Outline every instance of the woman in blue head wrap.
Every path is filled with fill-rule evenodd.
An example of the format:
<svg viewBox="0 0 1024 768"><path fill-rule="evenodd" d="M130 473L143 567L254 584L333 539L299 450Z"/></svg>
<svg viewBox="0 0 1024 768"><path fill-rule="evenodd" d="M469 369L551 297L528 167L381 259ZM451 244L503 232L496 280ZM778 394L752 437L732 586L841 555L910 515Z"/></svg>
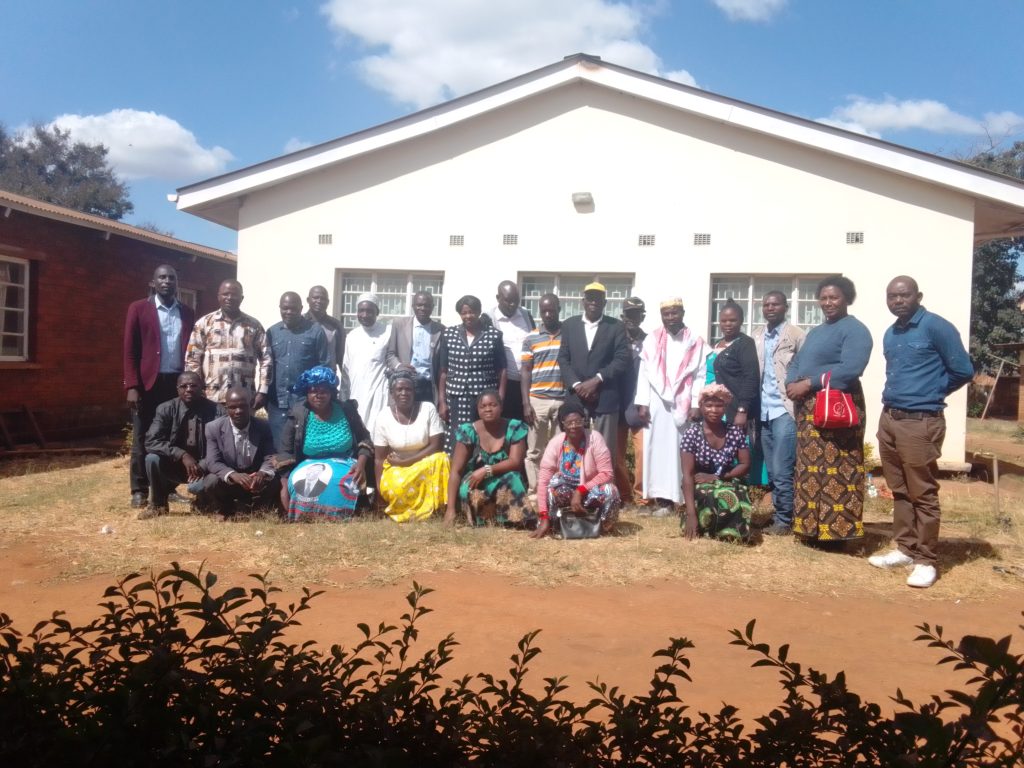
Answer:
<svg viewBox="0 0 1024 768"><path fill-rule="evenodd" d="M374 449L370 436L360 417L354 401L339 402L337 398L338 379L333 370L323 366L317 366L302 373L290 389L294 394L305 395L305 401L295 405L289 414L282 433L281 451L277 456L277 467L288 472L287 482L282 484L282 498L289 522L318 518L346 520L352 518L362 488L365 484L367 466Z"/></svg>

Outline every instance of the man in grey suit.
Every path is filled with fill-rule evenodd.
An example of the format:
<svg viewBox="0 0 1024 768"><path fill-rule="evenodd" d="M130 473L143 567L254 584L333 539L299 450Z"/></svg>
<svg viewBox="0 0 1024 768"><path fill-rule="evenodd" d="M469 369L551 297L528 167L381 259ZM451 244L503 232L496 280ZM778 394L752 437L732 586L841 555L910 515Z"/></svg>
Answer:
<svg viewBox="0 0 1024 768"><path fill-rule="evenodd" d="M387 352L386 365L389 371L404 369L413 373L415 377L415 397L417 401L436 403L440 339L446 326L430 318L434 308L434 298L429 292L421 291L413 295L413 317L396 318L392 323L392 329Z"/></svg>
<svg viewBox="0 0 1024 768"><path fill-rule="evenodd" d="M279 480L272 465L274 445L268 422L251 416L252 407L248 390L233 387L226 395L225 407L228 415L214 420L206 425L206 467L209 474L188 488L194 492L207 492L216 503L219 513L225 517L233 517L238 503L250 510L260 507L270 507L279 504Z"/></svg>

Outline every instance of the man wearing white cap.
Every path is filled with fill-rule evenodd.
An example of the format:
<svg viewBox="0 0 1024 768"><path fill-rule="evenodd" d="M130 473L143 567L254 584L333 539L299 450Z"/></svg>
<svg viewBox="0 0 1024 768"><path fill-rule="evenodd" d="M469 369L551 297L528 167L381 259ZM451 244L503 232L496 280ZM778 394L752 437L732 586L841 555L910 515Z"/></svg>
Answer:
<svg viewBox="0 0 1024 768"><path fill-rule="evenodd" d="M348 397L357 401L359 414L367 428L372 432L377 414L388 406L388 393L386 360L392 326L378 322L379 300L375 294L365 293L357 297L357 319L359 324L347 333L342 369L343 379L341 386L343 398Z"/></svg>
<svg viewBox="0 0 1024 768"><path fill-rule="evenodd" d="M643 496L658 504L654 516L669 516L680 501L682 476L680 460L680 439L691 418L695 417L699 396L704 382L709 349L704 340L685 326L683 320L685 312L682 299L673 297L660 303L662 326L646 336L642 346L635 399L638 417L644 424Z"/></svg>

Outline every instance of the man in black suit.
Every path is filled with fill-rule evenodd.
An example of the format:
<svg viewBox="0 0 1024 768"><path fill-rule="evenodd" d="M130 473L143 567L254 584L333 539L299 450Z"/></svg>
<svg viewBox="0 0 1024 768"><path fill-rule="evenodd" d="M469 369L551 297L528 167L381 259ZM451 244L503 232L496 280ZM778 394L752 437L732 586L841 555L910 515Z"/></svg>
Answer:
<svg viewBox="0 0 1024 768"><path fill-rule="evenodd" d="M440 357L439 352L440 342L445 326L431 318L434 307L434 298L430 292L420 291L413 295L412 303L414 316L397 318L393 321L387 352L386 365L389 371L404 369L414 374L415 401L437 403L437 387Z"/></svg>
<svg viewBox="0 0 1024 768"><path fill-rule="evenodd" d="M618 444L617 436L620 407L620 378L631 370L631 357L623 323L603 314L606 301L606 290L602 283L587 284L584 290L584 315L565 319L562 329L562 341L558 359L563 381L569 393L568 399L574 399L583 405L593 420L593 428L600 432L612 454L614 464L622 460L615 455Z"/></svg>
<svg viewBox="0 0 1024 768"><path fill-rule="evenodd" d="M188 488L194 492L207 492L213 498L221 515L228 517L233 516L238 502L249 508L276 506L279 502L279 480L272 465L274 445L269 425L266 421L252 417L249 391L239 386L228 390L225 402L226 416L215 419L206 426L206 468L209 474Z"/></svg>

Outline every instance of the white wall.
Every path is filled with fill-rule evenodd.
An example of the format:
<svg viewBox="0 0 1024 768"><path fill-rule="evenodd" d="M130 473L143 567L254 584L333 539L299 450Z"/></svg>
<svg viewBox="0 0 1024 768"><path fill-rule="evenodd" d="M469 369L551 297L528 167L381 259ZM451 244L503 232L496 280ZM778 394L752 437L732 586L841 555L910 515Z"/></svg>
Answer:
<svg viewBox="0 0 1024 768"><path fill-rule="evenodd" d="M859 297L852 310L872 331L876 348L864 379L869 409L868 438L873 437L884 376L881 337L891 319L884 302L885 283L898 273L919 279L928 308L945 316L968 336L973 214L971 198L889 173L690 116L589 85L576 84L437 133L249 196L241 209L238 274L246 290L245 310L269 324L278 319L277 299L284 290L306 291L317 282L333 290L336 269L444 270L445 322L455 322L454 300L464 293L476 294L488 308L497 282L531 272L633 272L636 276L634 292L655 308L660 297L683 295L689 325L707 333L710 275L726 273L844 273L856 282ZM944 460L963 461L965 394L951 398ZM596 203L593 213L577 213L571 202L572 192L591 192ZM845 245L846 231L864 231L864 245ZM693 232L711 233L712 246L693 246ZM640 233L657 235L654 248L637 247ZM465 247L449 248L449 234L465 235ZM505 233L518 233L519 246L501 246ZM332 233L333 246L317 245L319 233ZM649 312L648 324L657 323L657 309Z"/></svg>

